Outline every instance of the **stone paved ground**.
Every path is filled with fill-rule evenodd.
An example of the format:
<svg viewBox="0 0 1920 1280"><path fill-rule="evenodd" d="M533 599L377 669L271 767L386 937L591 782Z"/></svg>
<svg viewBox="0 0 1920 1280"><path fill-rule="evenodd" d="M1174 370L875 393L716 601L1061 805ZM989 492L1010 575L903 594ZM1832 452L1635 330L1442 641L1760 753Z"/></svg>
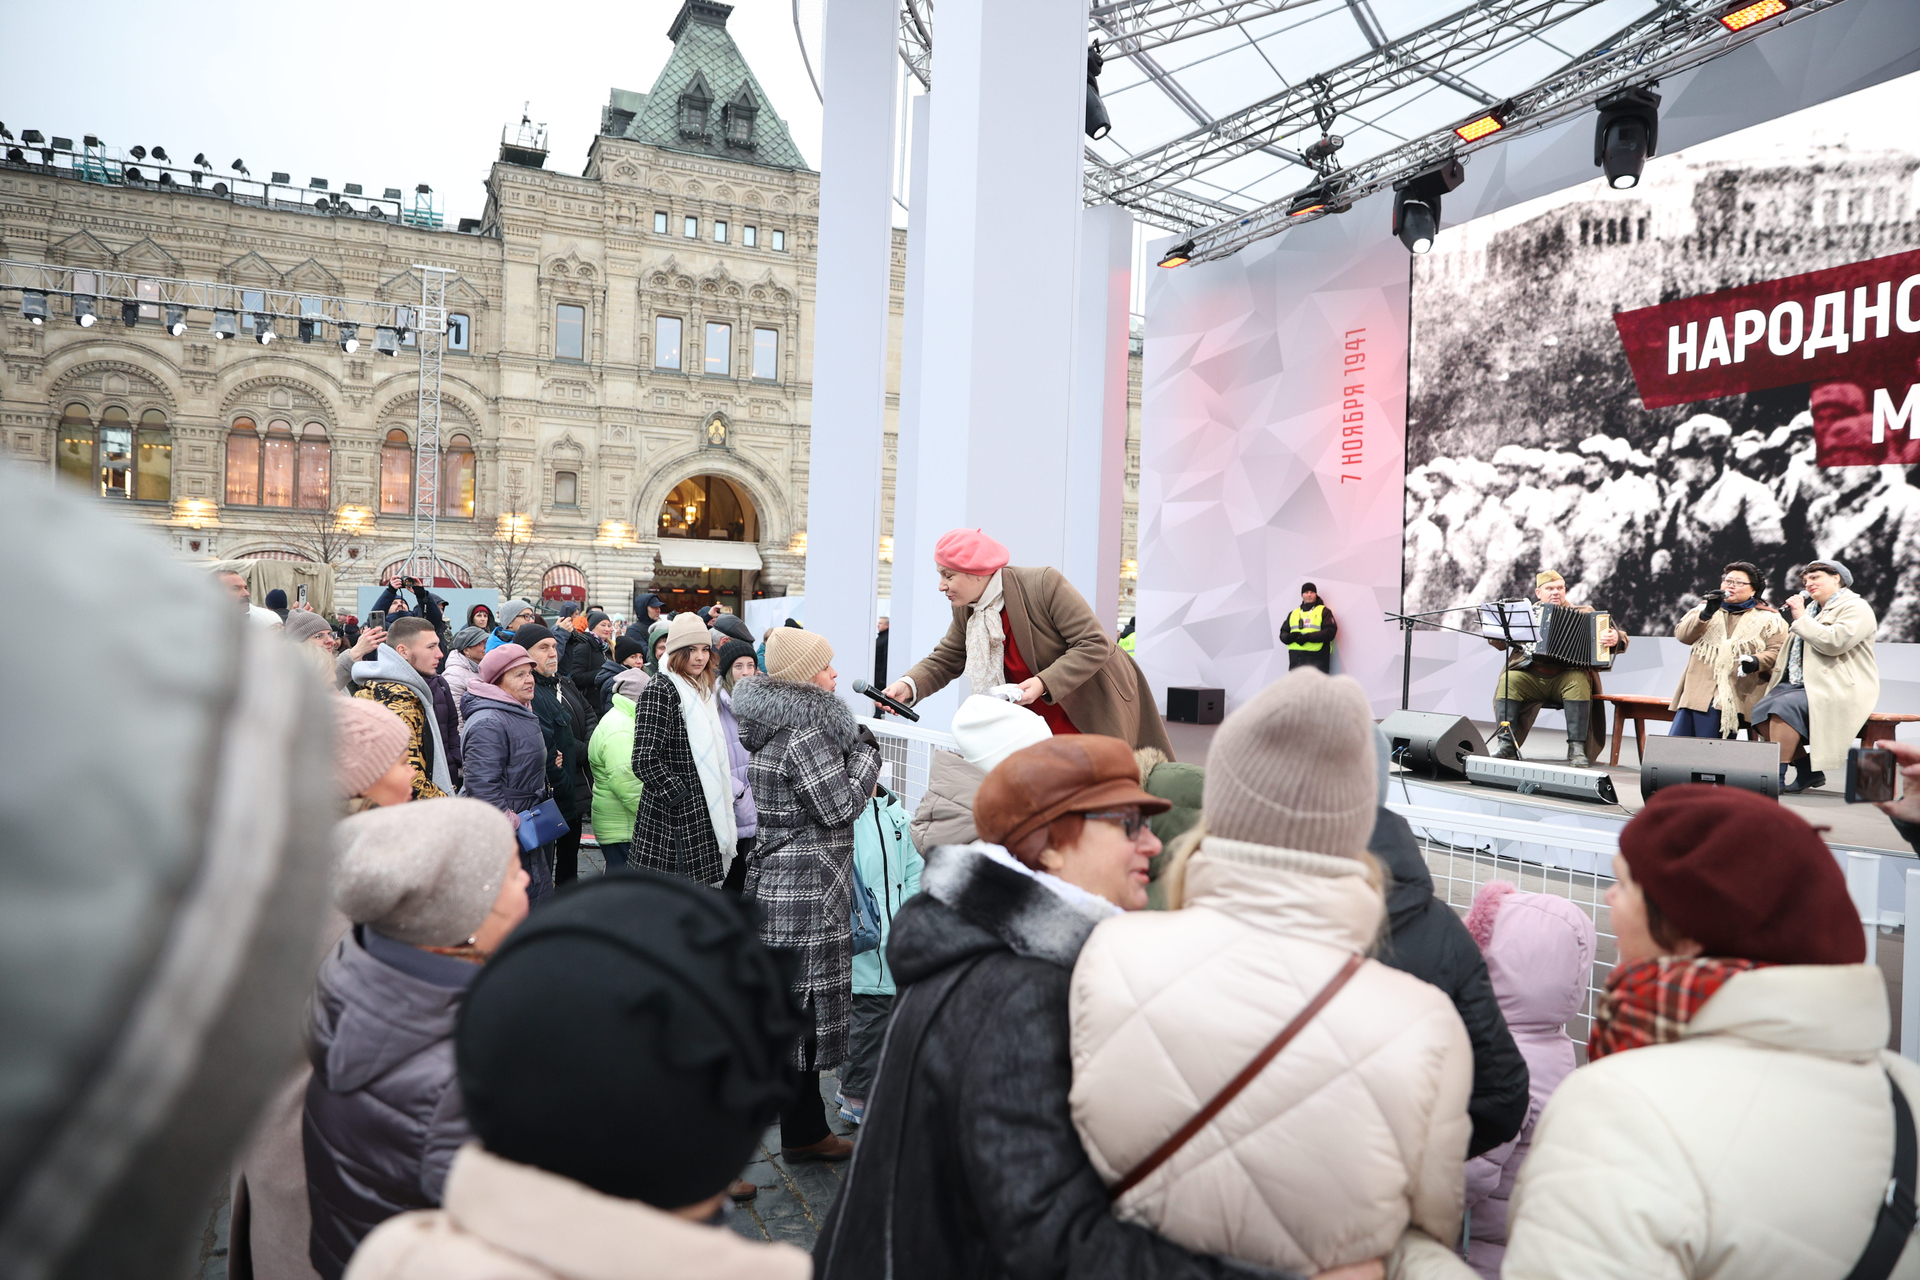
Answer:
<svg viewBox="0 0 1920 1280"><path fill-rule="evenodd" d="M847 1165L810 1162L791 1164L781 1158L778 1125L764 1134L758 1154L742 1175L760 1188L755 1200L729 1208L728 1227L749 1239L784 1241L810 1250L845 1175ZM228 1249L228 1188L222 1185L203 1232L194 1280L226 1280ZM820 1082L830 1124L842 1136L852 1136L855 1127L840 1119L833 1099L838 1083L833 1076L822 1076ZM582 875L604 874L604 862L597 848L586 844L581 851Z"/></svg>

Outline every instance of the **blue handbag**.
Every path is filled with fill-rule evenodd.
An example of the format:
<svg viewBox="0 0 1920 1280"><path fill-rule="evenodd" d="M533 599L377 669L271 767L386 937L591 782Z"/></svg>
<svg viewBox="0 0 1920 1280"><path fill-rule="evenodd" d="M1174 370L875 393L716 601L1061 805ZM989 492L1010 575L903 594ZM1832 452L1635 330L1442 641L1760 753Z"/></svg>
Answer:
<svg viewBox="0 0 1920 1280"><path fill-rule="evenodd" d="M863 880L856 862L852 867L851 912L852 953L858 955L880 947L882 925L877 901L873 893Z"/></svg>
<svg viewBox="0 0 1920 1280"><path fill-rule="evenodd" d="M519 813L520 823L517 833L520 849L530 851L555 840L569 831L569 825L561 813L555 800L550 798L533 809Z"/></svg>

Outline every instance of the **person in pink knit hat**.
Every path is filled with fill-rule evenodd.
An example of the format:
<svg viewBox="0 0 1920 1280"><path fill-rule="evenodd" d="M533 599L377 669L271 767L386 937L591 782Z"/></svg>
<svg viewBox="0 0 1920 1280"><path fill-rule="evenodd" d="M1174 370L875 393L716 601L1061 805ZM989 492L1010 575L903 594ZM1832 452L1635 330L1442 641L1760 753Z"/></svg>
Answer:
<svg viewBox="0 0 1920 1280"><path fill-rule="evenodd" d="M885 691L902 702L916 702L964 675L975 695L1016 685L1018 703L1042 715L1053 734L1089 733L1118 737L1134 748L1155 747L1172 757L1172 749L1148 683L1127 652L1121 651L1085 599L1057 569L1012 567L1008 548L978 529L956 529L939 538L934 553L940 590L953 606L953 624L934 650Z"/></svg>
<svg viewBox="0 0 1920 1280"><path fill-rule="evenodd" d="M336 788L353 813L371 807L388 807L411 800L415 770L408 756L409 730L400 717L382 704L368 700L341 697L333 699L335 716L334 765Z"/></svg>

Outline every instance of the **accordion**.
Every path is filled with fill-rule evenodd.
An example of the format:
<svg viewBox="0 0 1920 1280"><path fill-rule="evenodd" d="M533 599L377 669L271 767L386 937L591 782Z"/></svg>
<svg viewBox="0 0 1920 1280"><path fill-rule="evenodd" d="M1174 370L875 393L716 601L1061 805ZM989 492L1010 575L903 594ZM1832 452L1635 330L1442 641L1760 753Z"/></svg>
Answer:
<svg viewBox="0 0 1920 1280"><path fill-rule="evenodd" d="M1599 645L1599 636L1612 627L1609 613L1580 610L1571 607L1541 604L1538 628L1539 638L1532 648L1532 658L1544 658L1568 667L1606 670L1611 668L1613 654Z"/></svg>

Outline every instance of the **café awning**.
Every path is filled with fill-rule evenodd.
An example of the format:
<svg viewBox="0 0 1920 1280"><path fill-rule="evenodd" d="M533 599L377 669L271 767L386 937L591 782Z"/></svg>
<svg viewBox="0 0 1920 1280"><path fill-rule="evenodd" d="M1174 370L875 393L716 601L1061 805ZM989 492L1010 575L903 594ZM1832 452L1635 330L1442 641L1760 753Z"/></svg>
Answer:
<svg viewBox="0 0 1920 1280"><path fill-rule="evenodd" d="M662 538L658 542L660 563L664 566L678 568L735 570L760 570L763 566L755 544L720 539Z"/></svg>

